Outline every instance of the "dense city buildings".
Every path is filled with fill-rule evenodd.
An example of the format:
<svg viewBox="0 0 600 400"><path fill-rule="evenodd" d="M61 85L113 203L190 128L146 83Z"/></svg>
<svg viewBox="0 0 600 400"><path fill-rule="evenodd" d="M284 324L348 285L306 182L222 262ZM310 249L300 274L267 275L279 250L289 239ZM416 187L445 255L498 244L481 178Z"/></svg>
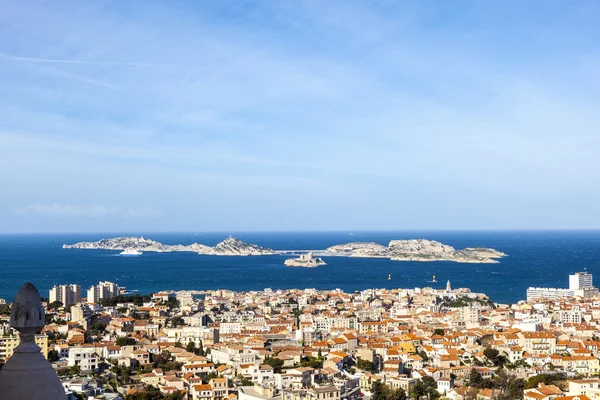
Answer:
<svg viewBox="0 0 600 400"><path fill-rule="evenodd" d="M569 399L575 395L582 399L600 399L600 296L576 296L577 290L590 289L591 276L577 275L577 286L569 296L541 296L512 304L495 304L484 294L446 284L445 288L373 289L347 293L341 290L292 289L237 292L226 290L159 292L151 295L123 294L118 286L105 281L97 285L103 298L85 299L68 307L48 303L46 324L35 340L59 375L70 399L78 393L100 399L148 398L154 390L163 398L267 400L337 400L370 397L390 400L396 396L460 399ZM4 323L4 336L0 341L0 356L9 360L19 338Z"/></svg>

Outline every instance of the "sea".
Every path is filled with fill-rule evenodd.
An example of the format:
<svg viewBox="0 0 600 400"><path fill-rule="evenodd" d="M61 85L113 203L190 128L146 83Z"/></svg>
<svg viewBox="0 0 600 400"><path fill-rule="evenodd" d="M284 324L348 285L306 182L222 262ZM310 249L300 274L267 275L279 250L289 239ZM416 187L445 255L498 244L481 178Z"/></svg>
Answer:
<svg viewBox="0 0 600 400"><path fill-rule="evenodd" d="M376 242L387 246L390 240L420 238L440 241L458 249L468 247L490 247L508 254L496 264L478 264L447 262L416 262L344 257L323 257L328 265L317 268L296 268L283 266L284 261L290 255L251 256L245 257L200 255L193 253L145 253L138 257L121 257L118 251L63 249L61 245L121 236L142 236L167 244L184 244L199 243L213 246L227 237L229 233L142 233L48 234L0 235L0 297L10 302L21 285L28 281L33 283L44 297L48 297L49 289L55 284L80 284L84 290L101 281L114 281L129 291L146 294L163 290L199 290L222 289L241 291L300 288L339 289L350 292L373 288L413 288L422 287L445 288L449 279L453 288L466 288L487 294L494 302L513 303L525 298L527 287L568 287L568 275L579 271L600 274L600 231L585 231L490 231L312 232L243 232L233 235L245 241L278 250L321 250L333 245L356 241Z"/></svg>

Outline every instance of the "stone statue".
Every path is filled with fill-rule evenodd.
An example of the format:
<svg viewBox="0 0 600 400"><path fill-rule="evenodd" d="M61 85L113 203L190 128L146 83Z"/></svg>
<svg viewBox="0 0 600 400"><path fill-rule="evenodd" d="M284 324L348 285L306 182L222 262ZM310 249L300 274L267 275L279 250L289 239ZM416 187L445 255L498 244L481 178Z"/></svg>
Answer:
<svg viewBox="0 0 600 400"><path fill-rule="evenodd" d="M22 400L65 400L65 391L58 377L50 364L41 353L40 348L35 342L35 333L45 325L45 313L42 306L39 291L30 283L25 283L15 297L11 309L10 326L19 332L20 344L15 348L13 356L9 359L0 371L0 396L7 399Z"/></svg>

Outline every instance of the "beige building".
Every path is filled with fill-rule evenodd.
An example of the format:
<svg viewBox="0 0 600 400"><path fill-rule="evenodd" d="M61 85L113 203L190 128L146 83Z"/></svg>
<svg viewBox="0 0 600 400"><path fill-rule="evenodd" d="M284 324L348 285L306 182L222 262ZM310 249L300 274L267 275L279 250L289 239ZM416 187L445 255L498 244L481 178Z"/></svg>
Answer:
<svg viewBox="0 0 600 400"><path fill-rule="evenodd" d="M8 335L0 337L0 360L5 361L10 358L13 354L15 349L20 342L20 338L16 335ZM45 335L35 335L35 343L41 348L41 352L47 360L48 350L48 337Z"/></svg>
<svg viewBox="0 0 600 400"><path fill-rule="evenodd" d="M276 397L275 388L271 385L255 385L253 386L242 386L238 387L238 400L262 400L277 399L281 399L280 395ZM193 399L196 400L196 398Z"/></svg>
<svg viewBox="0 0 600 400"><path fill-rule="evenodd" d="M328 386L323 386L319 387L317 386L306 389L286 389L282 391L282 400L340 400L340 389L332 384Z"/></svg>
<svg viewBox="0 0 600 400"><path fill-rule="evenodd" d="M587 376L598 375L600 368L600 361L598 358L591 356L571 356L567 357L563 357L563 368L568 371L573 371L583 376Z"/></svg>
<svg viewBox="0 0 600 400"><path fill-rule="evenodd" d="M594 379L589 379L573 380L569 381L569 385L568 396L580 396L584 395L588 397L592 400L600 400L600 378L592 378Z"/></svg>
<svg viewBox="0 0 600 400"><path fill-rule="evenodd" d="M481 317L482 307L477 303L466 306L460 308L460 320L468 324L478 324Z"/></svg>
<svg viewBox="0 0 600 400"><path fill-rule="evenodd" d="M557 339L552 332L546 331L540 331L538 332L520 332L517 334L519 338L519 346L525 351L531 354L537 355L540 354L556 354L556 347Z"/></svg>
<svg viewBox="0 0 600 400"><path fill-rule="evenodd" d="M388 379L385 383L389 387L394 390L402 389L407 393L411 393L416 385L417 380L413 378L397 376L398 377L392 377Z"/></svg>
<svg viewBox="0 0 600 400"><path fill-rule="evenodd" d="M227 397L228 393L228 382L226 378L214 378L209 381L209 385L210 385L212 389L213 399L223 399Z"/></svg>

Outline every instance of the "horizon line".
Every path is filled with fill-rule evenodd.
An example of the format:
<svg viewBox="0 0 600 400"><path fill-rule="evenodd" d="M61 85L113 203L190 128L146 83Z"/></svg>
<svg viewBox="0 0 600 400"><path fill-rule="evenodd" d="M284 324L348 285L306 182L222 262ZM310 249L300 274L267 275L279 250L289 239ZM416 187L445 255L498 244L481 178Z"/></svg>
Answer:
<svg viewBox="0 0 600 400"><path fill-rule="evenodd" d="M591 232L600 231L600 228L461 228L408 228L406 229L361 229L357 230L339 229L307 230L299 230L293 229L289 230L275 229L253 230L240 230L236 232L239 234L272 233L345 233L349 234L362 233L378 233L425 232L429 233L442 232ZM58 235L81 234L225 234L229 235L230 230L225 229L223 230L190 231L186 230L143 230L95 231L41 231L19 232L0 232L0 236L15 235Z"/></svg>

